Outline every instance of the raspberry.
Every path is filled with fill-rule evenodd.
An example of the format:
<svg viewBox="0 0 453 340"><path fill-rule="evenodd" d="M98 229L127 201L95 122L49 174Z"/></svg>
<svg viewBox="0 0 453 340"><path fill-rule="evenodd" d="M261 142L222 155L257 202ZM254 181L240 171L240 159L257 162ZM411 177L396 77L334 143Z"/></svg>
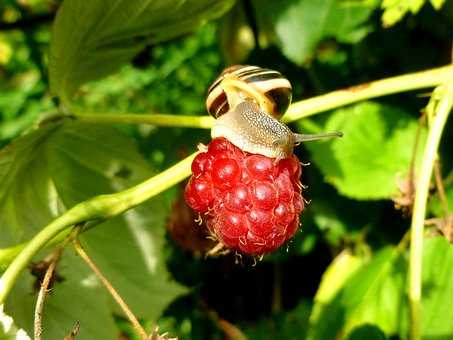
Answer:
<svg viewBox="0 0 453 340"><path fill-rule="evenodd" d="M299 179L301 174L301 165L295 156L278 161L275 165L275 160L261 155L244 152L223 138L215 138L208 146L207 151L196 156L192 164L192 175L185 189L185 197L186 201L192 209L206 217L206 224L210 232L226 247L248 254L260 255L274 251L287 241L294 236L299 226L299 216L304 207Z"/></svg>

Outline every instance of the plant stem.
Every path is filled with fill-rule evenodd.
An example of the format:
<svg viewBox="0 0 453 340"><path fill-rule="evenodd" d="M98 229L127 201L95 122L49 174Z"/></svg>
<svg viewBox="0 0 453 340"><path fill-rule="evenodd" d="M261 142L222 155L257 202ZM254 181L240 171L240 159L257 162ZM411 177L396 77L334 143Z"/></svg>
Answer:
<svg viewBox="0 0 453 340"><path fill-rule="evenodd" d="M137 332L143 340L147 340L148 338L147 334L142 326L127 304L116 290L85 251L83 247L77 238L74 241L74 247L79 256L80 256L91 269L121 308Z"/></svg>
<svg viewBox="0 0 453 340"><path fill-rule="evenodd" d="M453 65L446 66L399 76L378 80L344 89L335 91L319 96L299 101L292 104L286 113L281 120L288 123L310 116L346 105L372 98L408 91L425 88L433 87L443 83L453 75ZM164 114L143 114L123 113L119 114L85 113L77 113L72 117L80 120L94 123L143 124L151 124L156 126L201 128L206 129L211 128L214 120L211 116L191 116Z"/></svg>
<svg viewBox="0 0 453 340"><path fill-rule="evenodd" d="M181 127L195 128L210 129L214 123L214 118L210 116L193 116L183 115L161 114L147 114L125 113L120 114L102 113L96 113L92 114L86 113L74 114L74 117L78 120L88 122L106 124L116 123L120 124L124 123L149 124L159 126L170 127L174 126Z"/></svg>
<svg viewBox="0 0 453 340"><path fill-rule="evenodd" d="M86 201L79 203L46 226L30 241L24 247L19 254L11 263L0 279L0 305L3 304L8 294L12 288L19 274L28 264L37 252L62 231L76 224L93 220L108 219L136 206L141 203L171 187L186 178L190 173L190 165L196 154L196 152L170 168L155 176L131 188L118 193L104 195L100 195Z"/></svg>
<svg viewBox="0 0 453 340"><path fill-rule="evenodd" d="M424 88L433 87L444 83L453 77L453 65L450 65L442 67L403 75L375 81L332 92L319 96L297 102L291 105L282 120L287 123L325 111L367 99Z"/></svg>
<svg viewBox="0 0 453 340"><path fill-rule="evenodd" d="M439 144L443 129L453 105L453 84L451 81L444 86L439 87L433 92L432 100L438 100L436 97L438 90L441 97L436 107L436 112L428 133L427 141L423 156L421 172L417 180L416 187L414 207L411 224L411 239L409 265L409 293L410 315L410 339L417 340L421 339L421 296L422 262L423 238L424 225L429 187Z"/></svg>
<svg viewBox="0 0 453 340"><path fill-rule="evenodd" d="M65 244L63 244L56 248L54 252L50 263L47 269L39 291L35 308L34 319L34 340L41 340L42 330L42 319L44 307L44 303L53 274L60 259L64 248Z"/></svg>

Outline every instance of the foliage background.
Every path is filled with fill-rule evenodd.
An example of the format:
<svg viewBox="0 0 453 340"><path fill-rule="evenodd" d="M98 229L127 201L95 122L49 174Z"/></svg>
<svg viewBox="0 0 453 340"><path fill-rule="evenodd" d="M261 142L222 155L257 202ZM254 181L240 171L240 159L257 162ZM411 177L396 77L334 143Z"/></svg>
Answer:
<svg viewBox="0 0 453 340"><path fill-rule="evenodd" d="M309 0L260 1L256 0L205 2L196 9L192 2L179 2L187 16L165 15L175 3L169 0L162 10L149 1L150 11L126 24L120 10L83 36L71 33L74 24L97 22L105 1L93 1L91 12L77 22L78 9L75 5L56 21L51 39L51 25L61 2L54 0L4 0L0 5L0 155L0 249L10 247L30 239L44 225L70 207L95 195L123 190L159 172L194 151L198 142L209 142L208 130L129 124L110 125L51 118L57 113L164 113L192 115L204 114L205 90L225 66L238 63L259 65L280 70L294 85L294 101L377 79L450 64L453 30L453 1L373 1ZM85 233L81 238L89 252L150 330L155 321L162 330L185 339L214 339L247 337L251 339L330 339L336 336L351 339L407 339L407 240L410 218L394 207L394 200L401 194L398 182L408 176L420 114L428 101L429 91L416 91L356 104L299 121L290 127L300 131L343 130L343 140L307 144L296 150L300 160L312 164L304 168L302 182L308 186L305 195L311 202L302 214L302 229L288 246L258 262L245 258L237 265L233 255L207 259L200 255L206 246L179 201L182 187L175 187L138 207ZM68 248L58 268L62 281L55 284L45 309L44 331L49 339L62 338L78 319L81 323L80 339L135 338L134 332L83 263ZM428 228L424 251L422 336L427 339L447 339L453 337L453 268L453 248L437 227ZM36 273L24 273L5 305L5 312L13 317L16 325L31 333ZM450 118L442 141L440 157L450 212L453 206L453 180L451 148L453 130ZM434 187L429 201L429 218L447 216ZM12 338L15 329L0 331L0 337ZM137 40L127 40L129 32L142 32ZM419 161L423 141L415 153ZM426 129L422 127L420 141L425 139Z"/></svg>

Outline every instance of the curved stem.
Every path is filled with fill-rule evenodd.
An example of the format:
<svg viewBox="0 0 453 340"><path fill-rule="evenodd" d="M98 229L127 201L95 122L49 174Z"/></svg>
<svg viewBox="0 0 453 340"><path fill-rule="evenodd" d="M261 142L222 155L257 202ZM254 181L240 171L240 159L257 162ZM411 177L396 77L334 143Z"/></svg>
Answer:
<svg viewBox="0 0 453 340"><path fill-rule="evenodd" d="M197 128L208 129L212 127L214 120L214 118L210 116L193 116L183 115L161 114L147 114L125 113L120 114L104 113L95 113L91 114L87 113L82 113L74 115L75 119L87 122L106 124L118 123L119 124L129 123L144 124L148 124L167 127L180 127Z"/></svg>
<svg viewBox="0 0 453 340"><path fill-rule="evenodd" d="M108 219L136 206L141 203L171 187L186 178L190 173L190 165L196 154L196 152L170 168L159 174L131 188L118 193L104 195L100 195L86 201L79 203L45 227L29 242L25 246L11 263L0 279L0 305L3 304L8 294L20 273L28 264L37 252L62 231L76 224L93 220Z"/></svg>
<svg viewBox="0 0 453 340"><path fill-rule="evenodd" d="M441 136L448 116L453 106L453 83L450 82L447 86L436 89L431 100L437 101L436 96L439 90L441 98L436 106L434 118L430 127L427 139L427 143L423 155L421 171L416 184L415 200L411 224L411 239L409 265L409 293L410 315L410 339L417 340L421 339L420 324L421 326L421 298L422 264L423 235L428 193L434 165Z"/></svg>
<svg viewBox="0 0 453 340"><path fill-rule="evenodd" d="M288 123L329 110L364 100L397 93L413 90L433 87L442 84L453 75L453 65L446 66L399 76L392 77L371 82L332 92L293 103L282 118L282 121ZM158 126L167 126L210 129L213 125L214 119L209 116L191 116L164 114L135 114L131 113L113 114L107 114L97 113L93 114L85 113L77 113L73 118L93 123L146 124L150 124Z"/></svg>
<svg viewBox="0 0 453 340"><path fill-rule="evenodd" d="M383 96L396 93L437 86L444 83L453 77L453 65L450 65L424 71L407 74L375 81L332 92L327 94L296 102L290 106L287 112L282 118L284 122L288 123L325 111L367 99Z"/></svg>

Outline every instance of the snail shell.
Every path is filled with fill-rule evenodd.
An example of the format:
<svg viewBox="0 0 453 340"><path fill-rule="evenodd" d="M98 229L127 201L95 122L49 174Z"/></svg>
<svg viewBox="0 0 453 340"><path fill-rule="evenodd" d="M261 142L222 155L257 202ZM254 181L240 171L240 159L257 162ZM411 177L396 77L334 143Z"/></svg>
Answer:
<svg viewBox="0 0 453 340"><path fill-rule="evenodd" d="M237 65L225 69L209 88L206 101L207 111L217 119L211 130L211 138L223 137L242 150L246 152L263 155L278 160L292 156L295 144L305 141L341 136L340 132L325 133L313 135L306 135L294 133L283 123L279 119L286 111L291 101L292 93L292 87L288 80L282 76L279 72L254 66Z"/></svg>
<svg viewBox="0 0 453 340"><path fill-rule="evenodd" d="M206 102L207 110L215 119L232 109L228 101L227 95L222 85L223 79L235 79L242 82L254 91L260 93L263 97L267 98L267 106L261 108L268 113L278 119L285 113L291 103L292 95L292 88L290 83L282 74L277 71L272 70L255 66L245 65L236 65L225 69L217 79L213 83L208 90ZM241 93L246 98L257 99L248 93Z"/></svg>

